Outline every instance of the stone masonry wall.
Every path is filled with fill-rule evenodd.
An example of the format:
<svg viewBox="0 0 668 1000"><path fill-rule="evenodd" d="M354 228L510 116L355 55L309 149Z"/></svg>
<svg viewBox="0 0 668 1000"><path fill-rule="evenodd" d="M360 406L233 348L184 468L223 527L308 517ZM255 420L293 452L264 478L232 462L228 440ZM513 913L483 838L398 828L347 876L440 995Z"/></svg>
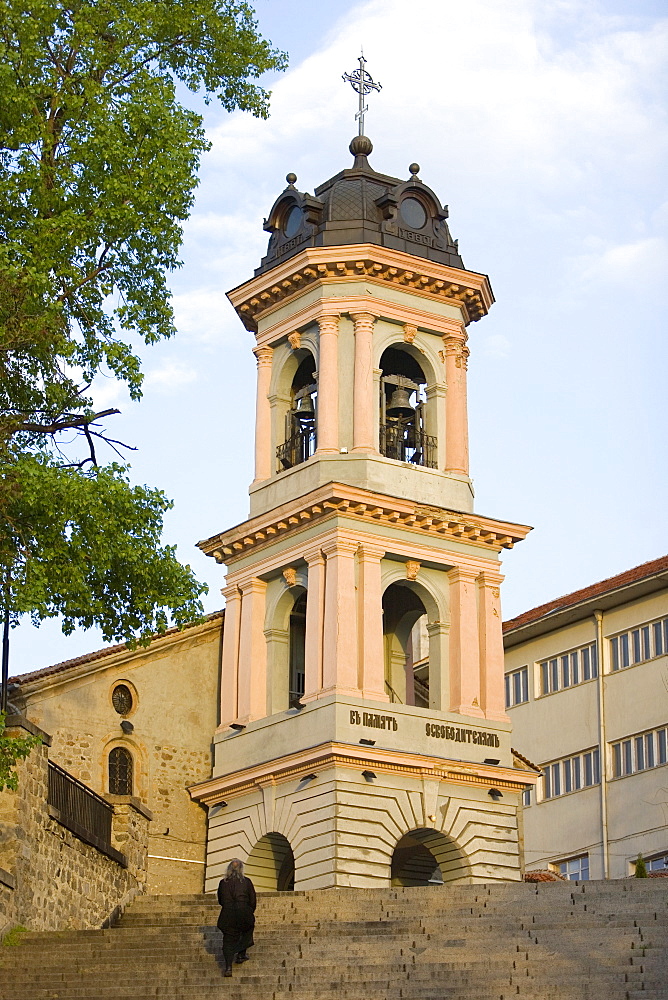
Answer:
<svg viewBox="0 0 668 1000"><path fill-rule="evenodd" d="M4 880L0 870L0 934L17 923L34 930L83 929L98 928L115 917L134 896L146 891L149 811L127 798L115 797L111 844L125 855L127 868L83 841L48 814L48 746L43 742L26 760L18 763L19 786L16 792L5 789L0 794L0 867L9 878ZM8 735L21 735L21 729L7 729ZM14 881L15 889L6 883Z"/></svg>

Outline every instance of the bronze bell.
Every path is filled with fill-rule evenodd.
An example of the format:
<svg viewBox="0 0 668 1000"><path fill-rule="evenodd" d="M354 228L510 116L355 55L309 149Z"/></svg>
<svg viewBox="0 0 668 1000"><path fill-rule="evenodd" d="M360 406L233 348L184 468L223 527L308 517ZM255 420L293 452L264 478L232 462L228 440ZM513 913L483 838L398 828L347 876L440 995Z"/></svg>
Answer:
<svg viewBox="0 0 668 1000"><path fill-rule="evenodd" d="M410 402L410 395L407 389L399 387L394 390L386 410L387 416L407 418L412 417L415 411Z"/></svg>
<svg viewBox="0 0 668 1000"><path fill-rule="evenodd" d="M312 398L310 394L306 394L299 399L297 403L297 407L294 413L297 420L301 423L311 423L315 418L315 413Z"/></svg>

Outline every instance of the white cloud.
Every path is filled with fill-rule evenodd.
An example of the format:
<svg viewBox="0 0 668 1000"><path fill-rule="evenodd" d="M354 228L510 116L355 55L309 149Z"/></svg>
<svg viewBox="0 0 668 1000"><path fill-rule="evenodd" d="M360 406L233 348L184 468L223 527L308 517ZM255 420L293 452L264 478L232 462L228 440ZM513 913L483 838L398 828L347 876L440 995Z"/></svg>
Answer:
<svg viewBox="0 0 668 1000"><path fill-rule="evenodd" d="M171 391L196 381L198 377L197 371L192 367L178 361L173 360L165 362L159 367L149 371L145 377L143 385L144 390L151 389L157 391Z"/></svg>
<svg viewBox="0 0 668 1000"><path fill-rule="evenodd" d="M658 281L664 283L668 272L668 246L665 240L659 237L651 237L638 241L602 248L597 252L581 257L576 263L579 268L582 280L588 282L595 281L605 283L622 283L623 287L640 289Z"/></svg>
<svg viewBox="0 0 668 1000"><path fill-rule="evenodd" d="M486 337L482 343L482 356L492 359L505 359L509 357L511 345L507 337L501 334L497 334Z"/></svg>

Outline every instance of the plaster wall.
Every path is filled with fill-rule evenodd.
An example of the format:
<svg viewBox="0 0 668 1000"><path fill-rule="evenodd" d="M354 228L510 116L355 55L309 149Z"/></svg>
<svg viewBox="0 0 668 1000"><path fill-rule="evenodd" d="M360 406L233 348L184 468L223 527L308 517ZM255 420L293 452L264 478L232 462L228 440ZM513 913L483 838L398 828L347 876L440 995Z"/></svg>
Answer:
<svg viewBox="0 0 668 1000"><path fill-rule="evenodd" d="M154 814L149 828L148 891L159 893L202 891L207 820L205 810L191 800L186 787L211 775L211 735L217 724L218 682L222 620L219 616L203 625L155 641L149 648L119 652L22 685L25 717L52 735L51 758L100 794L108 793L108 755L113 746L125 746L134 757L134 793ZM134 708L127 717L135 729L125 735L120 726L121 718L114 709L110 697L117 683L126 683L134 693Z"/></svg>

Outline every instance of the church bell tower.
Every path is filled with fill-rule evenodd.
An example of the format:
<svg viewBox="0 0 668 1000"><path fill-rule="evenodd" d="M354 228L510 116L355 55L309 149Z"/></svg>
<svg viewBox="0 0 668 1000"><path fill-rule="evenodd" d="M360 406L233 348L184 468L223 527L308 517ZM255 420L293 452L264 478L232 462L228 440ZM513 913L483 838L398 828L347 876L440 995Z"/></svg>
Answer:
<svg viewBox="0 0 668 1000"><path fill-rule="evenodd" d="M467 327L485 317L494 300L487 276L466 269L447 225L448 212L411 163L408 181L379 173L368 164L373 144L362 133L350 142L353 163L307 195L292 173L266 219L268 250L252 278L230 292L229 299L256 343L255 477L250 487L250 519L199 544L203 551L228 568L214 775L190 793L209 808L207 888L213 889L231 857L241 857L259 890L491 881L519 878L517 797L533 778L514 764L505 705L500 600L500 552L525 537L529 528L474 514L467 441Z"/></svg>

